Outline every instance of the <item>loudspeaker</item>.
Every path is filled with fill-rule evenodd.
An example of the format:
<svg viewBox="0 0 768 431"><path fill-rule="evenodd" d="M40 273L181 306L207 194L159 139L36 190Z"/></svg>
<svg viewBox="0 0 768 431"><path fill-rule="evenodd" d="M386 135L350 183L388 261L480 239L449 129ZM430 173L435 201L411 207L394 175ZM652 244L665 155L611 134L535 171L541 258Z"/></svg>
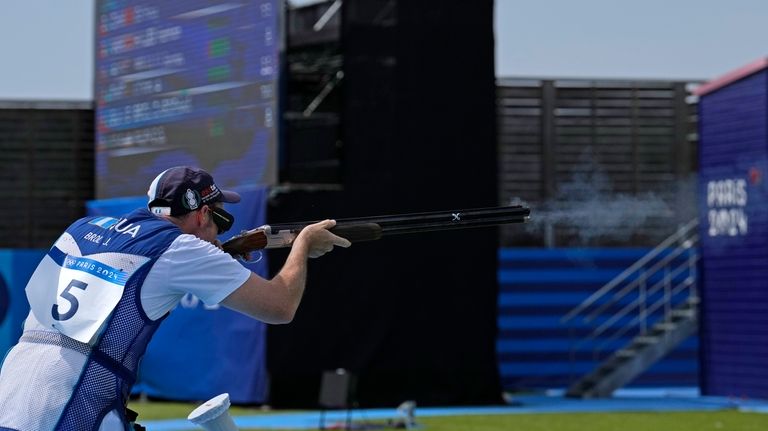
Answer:
<svg viewBox="0 0 768 431"><path fill-rule="evenodd" d="M352 374L343 369L338 369L333 371L325 371L322 376L319 403L320 407L326 409L334 409L349 408L354 401L355 383L355 379Z"/></svg>
<svg viewBox="0 0 768 431"><path fill-rule="evenodd" d="M345 429L352 429L351 416L351 410L355 402L354 397L356 382L354 376L345 370L340 368L333 371L325 371L322 376L321 387L319 399L319 403L321 410L319 429L325 429L325 409L339 409L346 408L347 410Z"/></svg>

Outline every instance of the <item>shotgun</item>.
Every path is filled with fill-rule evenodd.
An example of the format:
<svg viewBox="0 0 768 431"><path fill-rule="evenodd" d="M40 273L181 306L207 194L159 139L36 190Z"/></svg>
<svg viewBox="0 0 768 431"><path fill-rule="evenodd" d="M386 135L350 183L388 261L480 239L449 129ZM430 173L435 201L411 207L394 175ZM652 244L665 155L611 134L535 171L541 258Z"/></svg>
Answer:
<svg viewBox="0 0 768 431"><path fill-rule="evenodd" d="M415 213L394 215L339 219L330 232L347 239L351 242L369 241L392 235L495 226L503 224L527 222L530 216L530 209L522 206L507 206L475 209ZM316 222L312 221L281 224L264 225L260 227L242 232L221 244L224 251L234 256L246 256L252 251L266 249L290 247L299 232L306 226Z"/></svg>

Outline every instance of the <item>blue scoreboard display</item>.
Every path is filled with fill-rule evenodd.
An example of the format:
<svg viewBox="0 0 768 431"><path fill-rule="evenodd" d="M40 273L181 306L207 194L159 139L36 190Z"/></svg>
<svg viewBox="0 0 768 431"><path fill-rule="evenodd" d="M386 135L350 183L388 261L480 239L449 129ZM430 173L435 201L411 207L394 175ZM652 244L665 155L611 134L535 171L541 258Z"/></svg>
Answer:
<svg viewBox="0 0 768 431"><path fill-rule="evenodd" d="M227 1L205 0L96 0L95 84L96 110L96 170L98 199L144 195L152 178L166 168L178 165L195 165L209 170L222 188L271 185L276 183L279 55L281 48L280 28L281 0Z"/></svg>

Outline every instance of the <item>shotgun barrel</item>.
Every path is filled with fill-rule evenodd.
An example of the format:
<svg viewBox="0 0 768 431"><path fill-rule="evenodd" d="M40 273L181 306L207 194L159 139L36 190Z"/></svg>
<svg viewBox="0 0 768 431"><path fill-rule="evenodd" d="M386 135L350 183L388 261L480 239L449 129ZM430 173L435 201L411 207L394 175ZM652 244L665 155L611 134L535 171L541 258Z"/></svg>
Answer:
<svg viewBox="0 0 768 431"><path fill-rule="evenodd" d="M460 210L440 211L365 217L336 219L337 224L330 231L353 242L376 240L386 236L424 232L486 227L512 223L524 223L530 218L530 209L522 206L506 206ZM235 255L244 255L251 251L262 249L290 247L296 236L306 226L317 222L314 221L265 225L242 233L231 238L222 244L223 251Z"/></svg>
<svg viewBox="0 0 768 431"><path fill-rule="evenodd" d="M344 232L349 232L357 228L363 230L376 230L375 225L380 228L380 237L392 235L423 232L485 227L511 223L524 223L529 219L530 213L529 208L521 206L509 206L485 208L415 213L394 215L336 219L337 225L330 231L345 237ZM270 225L273 232L287 230L293 232L298 232L305 226L314 222L276 224ZM367 240L364 238L360 238L356 241Z"/></svg>

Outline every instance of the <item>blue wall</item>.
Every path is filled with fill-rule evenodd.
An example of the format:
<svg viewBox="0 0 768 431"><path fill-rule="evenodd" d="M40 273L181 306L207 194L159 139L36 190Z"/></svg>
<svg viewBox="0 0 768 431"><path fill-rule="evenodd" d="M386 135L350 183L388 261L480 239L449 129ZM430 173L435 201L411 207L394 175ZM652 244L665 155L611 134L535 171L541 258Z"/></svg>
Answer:
<svg viewBox="0 0 768 431"><path fill-rule="evenodd" d="M503 388L509 390L532 388L558 388L565 387L594 368L599 363L593 356L593 343L571 355L571 346L594 329L577 320L563 324L560 320L565 314L648 252L647 248L563 249L507 248L499 251L499 300L497 353ZM698 386L698 338L693 336L633 382L630 386ZM607 345L598 352L598 358L604 357L627 344L631 338L623 337ZM628 295L627 301L634 299Z"/></svg>
<svg viewBox="0 0 768 431"><path fill-rule="evenodd" d="M578 353L572 362L570 357L571 337L587 334L588 328L578 323L560 324L560 318L594 291L646 253L647 249L523 249L500 249L498 278L500 285L497 352L502 384L505 389L564 387L596 365L590 353ZM232 381L226 370L239 370L237 376L243 376L243 365L235 363L242 359L236 353L231 364L222 366L230 360L220 353L227 350L227 345L254 337L257 343L263 343L263 328L247 328L225 316L215 317L220 313L230 313L224 309L209 316L200 303L190 308L182 307L174 312L153 341L144 365L146 371L138 387L154 395L169 398L191 398L197 389L181 383L190 378L188 373L203 370L214 380ZM21 331L21 323L28 310L23 291L25 284L44 252L36 250L24 251L1 250L0 255L0 273L10 287L11 310L0 323L0 347L3 351L16 341ZM679 348L632 384L636 386L697 386L697 337L692 337ZM266 395L263 378L263 355L257 354L244 361L255 367L249 381L242 381L242 401L262 400ZM617 349L629 339L623 339L607 347L606 352ZM213 325L221 327L223 332L219 337L210 337ZM171 338L179 341L168 346L162 341ZM247 324L258 323L245 318ZM153 369L167 370L156 374ZM208 381L198 376L196 381ZM175 351L173 355L167 353L168 349ZM231 386L224 389L236 392Z"/></svg>
<svg viewBox="0 0 768 431"><path fill-rule="evenodd" d="M702 96L699 103L700 168L699 204L702 263L702 389L705 394L744 396L768 398L768 188L766 184L768 172L768 133L766 129L768 117L768 72L762 70Z"/></svg>

